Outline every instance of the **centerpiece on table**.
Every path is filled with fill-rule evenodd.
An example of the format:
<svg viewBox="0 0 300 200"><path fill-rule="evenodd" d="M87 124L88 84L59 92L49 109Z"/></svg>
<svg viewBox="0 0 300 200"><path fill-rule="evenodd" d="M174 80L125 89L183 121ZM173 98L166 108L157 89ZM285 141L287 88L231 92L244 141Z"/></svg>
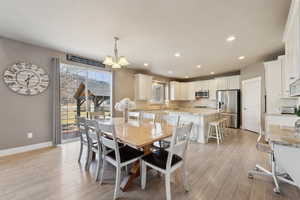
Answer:
<svg viewBox="0 0 300 200"><path fill-rule="evenodd" d="M127 123L128 121L128 111L129 109L133 109L136 108L136 105L134 101L132 101L128 98L125 98L123 99L119 102L115 104L115 109L118 111L123 112L123 114L124 122Z"/></svg>

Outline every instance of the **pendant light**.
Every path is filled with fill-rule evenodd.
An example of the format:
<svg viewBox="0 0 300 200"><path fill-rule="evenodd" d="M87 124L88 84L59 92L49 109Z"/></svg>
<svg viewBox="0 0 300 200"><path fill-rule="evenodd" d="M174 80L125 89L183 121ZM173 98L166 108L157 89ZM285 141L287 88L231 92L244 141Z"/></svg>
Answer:
<svg viewBox="0 0 300 200"><path fill-rule="evenodd" d="M120 56L119 58L118 53L117 43L119 39L118 37L114 37L114 58L111 56L106 56L103 62L104 65L110 66L115 69L122 68L120 67L128 66L129 64L129 63L125 57L124 56Z"/></svg>

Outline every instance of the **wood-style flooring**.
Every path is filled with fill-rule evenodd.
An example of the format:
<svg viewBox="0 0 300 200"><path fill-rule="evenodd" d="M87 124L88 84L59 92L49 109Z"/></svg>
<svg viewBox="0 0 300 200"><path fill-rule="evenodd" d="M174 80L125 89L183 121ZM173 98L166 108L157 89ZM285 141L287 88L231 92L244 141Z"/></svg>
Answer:
<svg viewBox="0 0 300 200"><path fill-rule="evenodd" d="M300 200L300 191L291 185L281 184L283 194L279 195L273 193L273 184L271 178L267 177L256 177L252 180L247 178L247 171L253 168L257 162L264 166L268 166L267 156L263 153L257 151L255 147L256 134L245 131L235 130L231 130L229 135L225 139L223 144L217 145L215 141L212 141L208 144L191 144L188 151L188 177L191 188L190 192L185 193L181 184L172 184L172 199L177 200L185 199L190 200ZM88 200L108 200L112 199L114 184L114 168L110 167L106 172L105 178L107 183L101 185L94 182L95 166L94 164L88 173L84 168L84 164L78 164L77 160L79 149L79 142L72 142L57 148L49 148L21 154L0 158L0 200L77 200L81 199ZM130 188L128 192L123 192L120 199L145 200L154 200L165 199L164 178L150 172L151 174L147 181L146 189L141 191L138 179L134 186Z"/></svg>

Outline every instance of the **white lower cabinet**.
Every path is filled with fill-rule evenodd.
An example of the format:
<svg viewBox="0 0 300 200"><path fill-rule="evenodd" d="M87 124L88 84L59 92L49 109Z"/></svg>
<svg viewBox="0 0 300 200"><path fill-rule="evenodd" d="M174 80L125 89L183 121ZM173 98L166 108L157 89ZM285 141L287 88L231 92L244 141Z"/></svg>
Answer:
<svg viewBox="0 0 300 200"><path fill-rule="evenodd" d="M266 131L268 131L269 126L272 125L277 125L285 127L294 127L296 121L300 119L300 117L299 117L295 115L274 114L268 114L267 116L266 114L265 121Z"/></svg>

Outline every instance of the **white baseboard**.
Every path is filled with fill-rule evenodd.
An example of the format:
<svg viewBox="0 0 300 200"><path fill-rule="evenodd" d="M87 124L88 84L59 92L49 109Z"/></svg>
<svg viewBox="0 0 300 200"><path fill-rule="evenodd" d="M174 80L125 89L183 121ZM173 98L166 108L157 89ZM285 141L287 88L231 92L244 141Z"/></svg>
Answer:
<svg viewBox="0 0 300 200"><path fill-rule="evenodd" d="M18 147L8 149L0 150L0 157L11 155L15 154L20 153L26 152L34 150L48 147L52 146L52 141L47 141L49 142L46 142L30 145Z"/></svg>

